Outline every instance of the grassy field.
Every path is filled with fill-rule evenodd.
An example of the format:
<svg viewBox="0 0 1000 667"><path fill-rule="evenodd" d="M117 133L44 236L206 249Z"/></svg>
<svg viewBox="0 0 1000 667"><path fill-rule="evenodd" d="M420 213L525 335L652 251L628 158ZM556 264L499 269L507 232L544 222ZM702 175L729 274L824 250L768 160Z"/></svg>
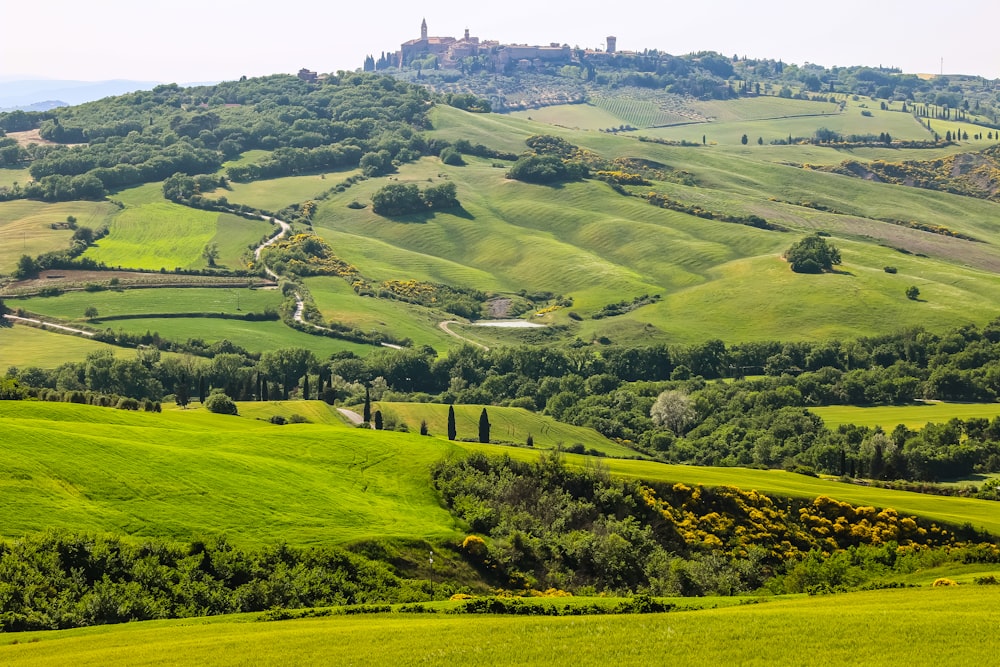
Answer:
<svg viewBox="0 0 1000 667"><path fill-rule="evenodd" d="M216 198L224 196L231 202L248 205L266 211L276 212L287 206L314 198L349 177L361 173L357 169L342 171L262 180L249 183L231 182L228 190L221 189L205 194Z"/></svg>
<svg viewBox="0 0 1000 667"><path fill-rule="evenodd" d="M14 666L137 664L231 665L236 655L245 664L451 665L460 662L495 665L634 665L673 662L754 665L795 664L856 665L861 655L865 665L934 664L976 664L1000 650L996 629L1000 613L991 587L965 586L879 591L769 601L762 604L639 616L537 617L386 614L371 616L341 616L255 624L246 616L152 622L41 633L24 633L6 640L0 650L2 662Z"/></svg>
<svg viewBox="0 0 1000 667"><path fill-rule="evenodd" d="M965 420L972 418L984 418L992 420L1000 415L1000 403L975 404L969 403L930 402L915 405L862 407L852 406L831 406L810 408L810 411L821 417L826 425L831 429L843 424L853 424L871 427L881 426L884 430L889 431L897 425L902 424L911 429L918 429L929 423L944 423L954 418Z"/></svg>
<svg viewBox="0 0 1000 667"><path fill-rule="evenodd" d="M321 276L304 279L304 283L324 318L365 332L374 331L389 333L401 338L410 338L415 346L429 345L440 353L462 343L441 330L437 325L445 316L439 311L432 311L428 308L396 301L358 296L348 282L338 277Z"/></svg>
<svg viewBox="0 0 1000 667"><path fill-rule="evenodd" d="M22 169L10 168L0 168L0 187L12 187L14 183L25 184L31 180L30 171L26 168Z"/></svg>
<svg viewBox="0 0 1000 667"><path fill-rule="evenodd" d="M43 252L67 250L73 231L69 229L51 229L52 224L66 222L68 216L76 216L78 225L96 229L108 225L117 208L106 202L69 202L53 204L27 200L0 202L0 274L9 274L15 269L17 261L24 254L35 256Z"/></svg>
<svg viewBox="0 0 1000 667"><path fill-rule="evenodd" d="M487 410L491 426L491 441L524 445L528 434L532 434L535 448L544 449L581 444L588 449L595 449L611 456L626 457L638 456L636 452L605 438L592 429L561 423L548 417L519 408L488 406ZM372 410L380 409L383 413L407 424L411 432L418 432L421 421L427 422L430 433L437 436L446 435L448 407L440 404L374 402ZM478 437L478 425L483 406L469 405L455 405L457 439L474 439Z"/></svg>
<svg viewBox="0 0 1000 667"><path fill-rule="evenodd" d="M123 349L76 336L56 333L22 325L15 325L11 327L0 327L0 372L5 374L7 369L12 366L22 368L34 366L50 369L67 362L83 360L89 353L104 349L117 350L119 354L126 353Z"/></svg>
<svg viewBox="0 0 1000 667"><path fill-rule="evenodd" d="M134 319L109 321L106 326L114 330L140 334L147 332L157 332L165 338L182 342L190 338L198 338L210 344L225 339L252 352L256 352L291 347L299 347L311 350L321 359L340 351L351 351L359 355L366 355L379 348L343 340L308 334L291 328L279 321L250 321L195 318L140 318Z"/></svg>
<svg viewBox="0 0 1000 667"><path fill-rule="evenodd" d="M115 194L114 198L124 203L126 207L114 217L109 234L86 252L85 256L113 267L139 268L143 269L206 268L208 263L202 256L203 249L210 243L216 243L219 251L218 265L225 268L241 268L243 255L272 230L272 225L262 220L249 220L234 215L194 209L163 200L161 184L155 183L141 186Z"/></svg>
<svg viewBox="0 0 1000 667"><path fill-rule="evenodd" d="M455 527L449 514L441 507L427 482L427 467L450 447L440 440L416 441L415 436L318 425L277 426L259 421L214 415L200 410L178 411L157 415L78 406L7 401L0 406L5 442L0 491L3 498L1 532L8 538L45 527L186 540L198 535L225 534L235 543L250 544L285 542L304 545L348 542L368 537L440 537L454 534Z"/></svg>
<svg viewBox="0 0 1000 667"><path fill-rule="evenodd" d="M277 310L282 300L280 292L272 289L225 288L167 288L90 292L68 292L56 297L37 297L10 301L11 307L23 308L27 311L65 320L85 321L84 312L87 307L96 307L100 317L137 314L188 313L202 312L235 314L252 312L261 314L267 307Z"/></svg>
<svg viewBox="0 0 1000 667"><path fill-rule="evenodd" d="M0 401L0 422L4 435L4 454L0 467L0 536L13 537L45 527L178 539L224 533L235 543L254 544L282 541L300 545L348 542L374 536L443 537L460 533L427 484L430 464L463 451L479 451L533 461L540 453L531 449L446 441L444 430L432 429L432 437L419 437L413 424L411 433L380 432L343 426L328 408L316 402L289 402L279 408L311 418L317 423L279 426L263 421L280 409L266 402L240 418L214 415L198 408L150 414L68 404ZM1000 535L995 503L856 486L778 471L694 467L564 454L568 465L603 466L612 474L659 482L735 486L780 495L809 498L824 495L857 505L888 507L943 523L975 525Z"/></svg>

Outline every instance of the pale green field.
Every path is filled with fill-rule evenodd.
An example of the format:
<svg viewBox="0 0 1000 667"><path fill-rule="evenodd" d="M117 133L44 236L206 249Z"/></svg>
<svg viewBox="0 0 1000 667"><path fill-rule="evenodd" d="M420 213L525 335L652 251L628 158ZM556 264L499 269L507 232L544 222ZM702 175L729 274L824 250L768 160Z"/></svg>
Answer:
<svg viewBox="0 0 1000 667"><path fill-rule="evenodd" d="M339 414L336 408L318 400L296 400L293 401L238 402L239 417L244 418L267 421L274 416L281 416L287 419L295 415L306 418L309 423L342 426L349 425L345 418ZM171 406L170 411L181 411L177 406ZM193 409L198 409L197 403L192 403Z"/></svg>
<svg viewBox="0 0 1000 667"><path fill-rule="evenodd" d="M990 587L964 586L877 591L769 601L761 604L638 616L534 617L389 614L370 616L341 616L255 624L246 616L151 622L44 633L23 633L14 638L21 643L0 647L0 659L12 666L139 664L212 665L250 664L261 665L399 665L408 664L451 665L470 662L485 665L642 665L692 662L709 665L822 665L978 664L1000 649L996 627L1000 619L1000 608Z"/></svg>
<svg viewBox="0 0 1000 667"><path fill-rule="evenodd" d="M287 206L314 198L349 177L358 174L359 170L350 170L268 179L247 183L230 182L230 189L220 189L205 194L214 198L225 197L231 202L248 205L262 210L275 212Z"/></svg>
<svg viewBox="0 0 1000 667"><path fill-rule="evenodd" d="M20 307L27 311L65 320L85 321L84 312L90 306L97 307L99 318L129 314L189 313L201 312L237 314L250 312L261 313L270 308L277 310L282 300L281 294L276 290L221 287L217 288L165 288L91 292L68 292L56 297L38 297L8 301L11 307Z"/></svg>
<svg viewBox="0 0 1000 667"><path fill-rule="evenodd" d="M16 183L24 185L32 180L29 169L4 168L0 168L0 187L11 187Z"/></svg>
<svg viewBox="0 0 1000 667"><path fill-rule="evenodd" d="M807 116L830 115L839 113L839 105L827 102L816 102L805 100L788 99L772 96L762 96L724 100L693 101L691 104L693 108L718 123L767 119L787 118L799 116Z"/></svg>
<svg viewBox="0 0 1000 667"><path fill-rule="evenodd" d="M657 107L652 103L634 102L630 110L620 109L616 113L599 99L593 103L553 106L514 112L509 116L553 125L588 130L598 130L618 127L626 123L636 122L641 124L636 126L647 127L650 123L644 121L660 119Z"/></svg>
<svg viewBox="0 0 1000 667"><path fill-rule="evenodd" d="M441 320L451 315L419 306L396 301L369 297L359 297L348 282L338 277L322 276L304 279L304 284L308 289L322 315L326 319L364 331L376 331L390 333L398 337L410 338L415 346L429 345L440 353L461 344L459 340L444 333L437 325Z"/></svg>
<svg viewBox="0 0 1000 667"><path fill-rule="evenodd" d="M637 457L641 455L635 451L607 439L592 429L561 423L550 418L521 408L507 408L495 406L486 406L491 426L491 441L524 445L527 437L531 433L536 449L549 449L559 446L567 447L577 444L603 452L610 456L625 457ZM420 422L426 420L430 434L439 437L446 437L448 406L439 404L373 402L371 410L381 410L385 416L391 415L399 421L405 422L412 433L419 433ZM478 438L478 425L483 405L455 405L457 440Z"/></svg>
<svg viewBox="0 0 1000 667"><path fill-rule="evenodd" d="M118 209L106 202L82 202L46 203L28 200L0 201L0 274L9 274L15 269L19 258L26 254L33 257L46 252L67 250L73 231L68 229L51 230L51 223L64 223L69 215L76 216L78 225L96 229L107 225Z"/></svg>
<svg viewBox="0 0 1000 667"><path fill-rule="evenodd" d="M15 325L11 327L0 327L0 373L5 374L7 369L12 366L20 368L35 366L42 368L51 369L68 362L82 361L89 353L106 349L116 350L120 354L125 354L129 351L74 335L61 334L22 325Z"/></svg>
<svg viewBox="0 0 1000 667"><path fill-rule="evenodd" d="M790 136L811 138L819 128L826 128L845 135L856 134L879 134L886 131L895 139L929 140L933 136L909 114L871 109L872 117L862 116L859 109L849 108L842 113L829 114L829 109L836 106L811 103L816 106L826 108L826 113L817 108L814 114L779 116L760 119L738 119L702 124L640 130L637 134L674 140L701 142L703 136L710 142L732 146L740 145L742 135L747 134L749 142L748 147L762 149L757 144L758 137L763 139L765 147L775 140L783 140Z"/></svg>
<svg viewBox="0 0 1000 667"><path fill-rule="evenodd" d="M208 267L201 251L210 243L216 243L220 254L217 263L220 267L235 269L243 266L242 257L274 228L264 220L249 220L234 215L194 209L164 200L162 196L162 184L154 183L117 193L114 197L127 206L113 218L109 234L83 255L112 267L151 269L200 268Z"/></svg>
<svg viewBox="0 0 1000 667"><path fill-rule="evenodd" d="M256 352L291 347L299 347L311 350L321 359L337 352L348 350L360 355L366 355L380 348L343 340L304 333L291 328L279 321L252 321L194 318L143 318L111 321L105 325L113 330L142 334L146 332L157 332L165 338L182 342L190 338L200 339L210 344L225 339L252 352Z"/></svg>
<svg viewBox="0 0 1000 667"><path fill-rule="evenodd" d="M902 424L911 429L919 429L928 423L944 423L954 418L965 420L972 418L984 418L992 420L1000 415L1000 403L977 404L967 403L930 402L916 405L863 407L851 406L831 406L810 408L810 411L821 417L826 425L832 429L842 424L852 424L871 427L881 426L885 431L891 431L897 424Z"/></svg>

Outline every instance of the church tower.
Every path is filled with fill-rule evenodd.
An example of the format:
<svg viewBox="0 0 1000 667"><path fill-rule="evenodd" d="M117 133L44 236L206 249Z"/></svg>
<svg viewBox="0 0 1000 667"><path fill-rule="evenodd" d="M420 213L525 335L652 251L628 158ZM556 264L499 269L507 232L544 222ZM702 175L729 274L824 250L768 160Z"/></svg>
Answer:
<svg viewBox="0 0 1000 667"><path fill-rule="evenodd" d="M424 18L421 25L421 40L428 40L428 29L427 24Z"/></svg>

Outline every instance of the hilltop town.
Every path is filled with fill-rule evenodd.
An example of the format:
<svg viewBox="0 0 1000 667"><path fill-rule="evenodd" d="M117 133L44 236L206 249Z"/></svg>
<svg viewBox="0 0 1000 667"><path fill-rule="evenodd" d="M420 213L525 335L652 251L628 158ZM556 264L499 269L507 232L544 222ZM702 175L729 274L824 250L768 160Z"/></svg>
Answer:
<svg viewBox="0 0 1000 667"><path fill-rule="evenodd" d="M464 72L471 64L466 59L477 59L477 64L493 72L508 71L512 66L528 71L550 65L578 62L585 56L599 62L616 53L617 39L614 35L606 37L606 50L572 48L568 45L555 42L545 45L503 44L495 40L484 40L472 35L467 27L462 38L446 36L429 36L427 22L423 19L420 29L420 37L403 43L396 52L383 52L379 58L369 55L365 60L364 71L380 71L394 68L421 67L424 61L430 58L429 69L443 68L458 69Z"/></svg>

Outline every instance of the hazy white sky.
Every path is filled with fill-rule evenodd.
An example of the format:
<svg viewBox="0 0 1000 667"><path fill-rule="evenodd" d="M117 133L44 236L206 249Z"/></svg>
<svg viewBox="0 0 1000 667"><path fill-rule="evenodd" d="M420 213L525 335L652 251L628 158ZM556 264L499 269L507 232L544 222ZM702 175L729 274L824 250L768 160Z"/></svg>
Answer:
<svg viewBox="0 0 1000 667"><path fill-rule="evenodd" d="M943 56L945 71L1000 78L1000 1L978 0L952 4L919 0L843 0L827 3L791 0L665 2L661 0L632 0L628 2L509 0L478 2L474 0L339 2L236 0L91 0L50 0L44 3L9 2L2 12L3 36L0 40L0 79L35 78L98 80L121 78L183 83L296 71L303 67L322 72L360 68L366 54L397 49L401 42L418 36L421 19L426 18L432 35L460 36L467 26L475 36L509 42L536 44L552 42L602 49L606 35L617 35L619 50L659 49L677 55L700 50L778 59L797 64L897 66L908 72L939 72Z"/></svg>

